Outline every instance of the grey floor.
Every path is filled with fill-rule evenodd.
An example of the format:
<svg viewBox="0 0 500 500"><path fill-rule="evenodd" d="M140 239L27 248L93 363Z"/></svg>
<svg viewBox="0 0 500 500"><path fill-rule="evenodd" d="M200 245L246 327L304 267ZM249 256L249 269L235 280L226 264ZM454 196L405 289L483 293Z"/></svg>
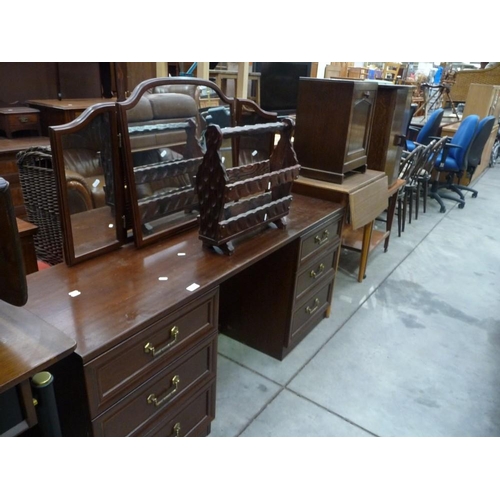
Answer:
<svg viewBox="0 0 500 500"><path fill-rule="evenodd" d="M401 238L393 231L388 252L379 247L370 254L365 282L356 282L359 255L343 250L336 280L331 318L325 319L281 363L220 334L219 341L216 418L213 423L211 437L231 436L500 436L500 251L500 165L486 170L475 184L480 196L474 199L467 195L465 209L458 209L455 203L446 200L448 211L442 215L435 200L429 200L427 212L407 226Z"/></svg>

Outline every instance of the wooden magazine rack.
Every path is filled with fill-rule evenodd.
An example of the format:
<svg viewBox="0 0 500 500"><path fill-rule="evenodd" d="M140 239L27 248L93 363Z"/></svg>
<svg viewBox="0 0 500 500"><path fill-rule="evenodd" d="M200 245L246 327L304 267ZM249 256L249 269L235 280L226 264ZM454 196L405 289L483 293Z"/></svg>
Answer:
<svg viewBox="0 0 500 500"><path fill-rule="evenodd" d="M282 229L286 226L284 218L288 213L292 198L291 193L292 183L299 176L300 166L290 140L295 122L287 118L280 122L227 128L222 129L216 125L211 125L207 128L206 137L207 150L196 177L196 190L198 194L200 215L199 220L199 237L205 247L217 247L229 256L233 253L234 247L231 240L258 228L266 226L272 222ZM281 136L269 159L226 169L223 164L219 151L223 139L237 137L244 135L258 135L271 132L280 133Z"/></svg>

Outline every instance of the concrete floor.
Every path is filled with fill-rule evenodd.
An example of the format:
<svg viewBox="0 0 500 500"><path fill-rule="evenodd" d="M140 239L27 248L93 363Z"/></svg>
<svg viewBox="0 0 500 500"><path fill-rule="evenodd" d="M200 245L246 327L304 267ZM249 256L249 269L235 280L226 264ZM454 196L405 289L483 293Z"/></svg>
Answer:
<svg viewBox="0 0 500 500"><path fill-rule="evenodd" d="M363 283L356 282L359 254L343 250L336 280L331 317L323 320L285 360L280 362L220 334L219 345L216 418L212 425L213 436L500 436L500 283L500 223L500 164L484 173L474 186L480 193L475 200L467 193L465 209L459 210L453 201L445 200L448 210L442 215L435 200L429 200L426 214L420 213L399 239L395 227L387 254L380 245L369 257L367 276Z"/></svg>

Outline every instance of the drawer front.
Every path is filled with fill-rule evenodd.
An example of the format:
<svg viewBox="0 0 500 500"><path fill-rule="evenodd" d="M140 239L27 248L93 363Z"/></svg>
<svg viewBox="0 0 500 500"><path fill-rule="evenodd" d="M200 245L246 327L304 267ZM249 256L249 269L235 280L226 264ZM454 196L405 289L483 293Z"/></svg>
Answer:
<svg viewBox="0 0 500 500"><path fill-rule="evenodd" d="M306 266L304 270L299 270L296 285L295 299L299 300L321 281L335 265L338 246L337 247L322 255Z"/></svg>
<svg viewBox="0 0 500 500"><path fill-rule="evenodd" d="M204 385L215 379L216 373L216 353L217 338L215 334L213 339L208 345L205 343L186 359L175 366L166 368L141 387L93 421L94 436L127 436L140 433L142 427L152 420L161 420L181 401Z"/></svg>
<svg viewBox="0 0 500 500"><path fill-rule="evenodd" d="M30 114L25 114L9 115L8 119L11 127L15 128L19 128L25 126L32 126L38 124L38 114L34 113L28 113Z"/></svg>
<svg viewBox="0 0 500 500"><path fill-rule="evenodd" d="M340 240L340 225L342 220L340 216L323 224L310 233L304 236L301 240L300 258L299 263L300 267L308 258L313 258L321 252L327 247L333 244L338 244Z"/></svg>
<svg viewBox="0 0 500 500"><path fill-rule="evenodd" d="M167 365L201 339L217 331L218 319L218 289L215 289L147 328L130 339L97 358L85 366L87 386L91 416L96 416Z"/></svg>
<svg viewBox="0 0 500 500"><path fill-rule="evenodd" d="M293 341L295 337L309 330L320 321L330 304L331 295L333 290L333 270L329 270L329 279L324 281L323 285L314 290L308 295L306 300L302 301L300 305L293 314L291 328L291 340Z"/></svg>
<svg viewBox="0 0 500 500"><path fill-rule="evenodd" d="M208 435L211 421L215 418L215 384L211 384L209 388L204 390L178 412L174 411L158 425L152 426L140 434L149 437L199 437Z"/></svg>

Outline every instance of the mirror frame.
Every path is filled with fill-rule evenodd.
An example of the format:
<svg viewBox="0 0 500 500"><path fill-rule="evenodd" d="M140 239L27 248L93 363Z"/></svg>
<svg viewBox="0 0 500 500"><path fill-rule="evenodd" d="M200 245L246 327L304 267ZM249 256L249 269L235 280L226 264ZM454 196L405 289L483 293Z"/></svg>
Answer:
<svg viewBox="0 0 500 500"><path fill-rule="evenodd" d="M132 210L134 243L139 248L148 245L158 240L198 226L197 217L193 215L193 220L181 222L159 231L155 234L144 236L141 227L141 220L134 174L134 167L131 148L130 136L128 130L127 111L133 108L144 94L154 87L169 85L190 85L210 88L218 94L220 101L230 107L231 126L235 126L236 99L226 96L216 84L208 80L189 77L167 77L149 79L139 84L133 91L128 99L117 103L119 111L119 124L123 147L123 155L125 166L127 187Z"/></svg>
<svg viewBox="0 0 500 500"><path fill-rule="evenodd" d="M56 181L61 219L61 227L63 235L64 258L67 265L71 266L99 255L107 253L121 247L126 241L126 229L124 223L125 216L123 178L121 171L120 162L117 112L116 103L101 103L93 105L88 108L74 120L66 124L48 127L51 146L53 166ZM67 193L64 157L63 137L81 131L97 116L106 113L110 116L110 131L111 143L110 148L112 156L113 168L115 219L115 227L116 241L77 256L75 251L69 204Z"/></svg>

